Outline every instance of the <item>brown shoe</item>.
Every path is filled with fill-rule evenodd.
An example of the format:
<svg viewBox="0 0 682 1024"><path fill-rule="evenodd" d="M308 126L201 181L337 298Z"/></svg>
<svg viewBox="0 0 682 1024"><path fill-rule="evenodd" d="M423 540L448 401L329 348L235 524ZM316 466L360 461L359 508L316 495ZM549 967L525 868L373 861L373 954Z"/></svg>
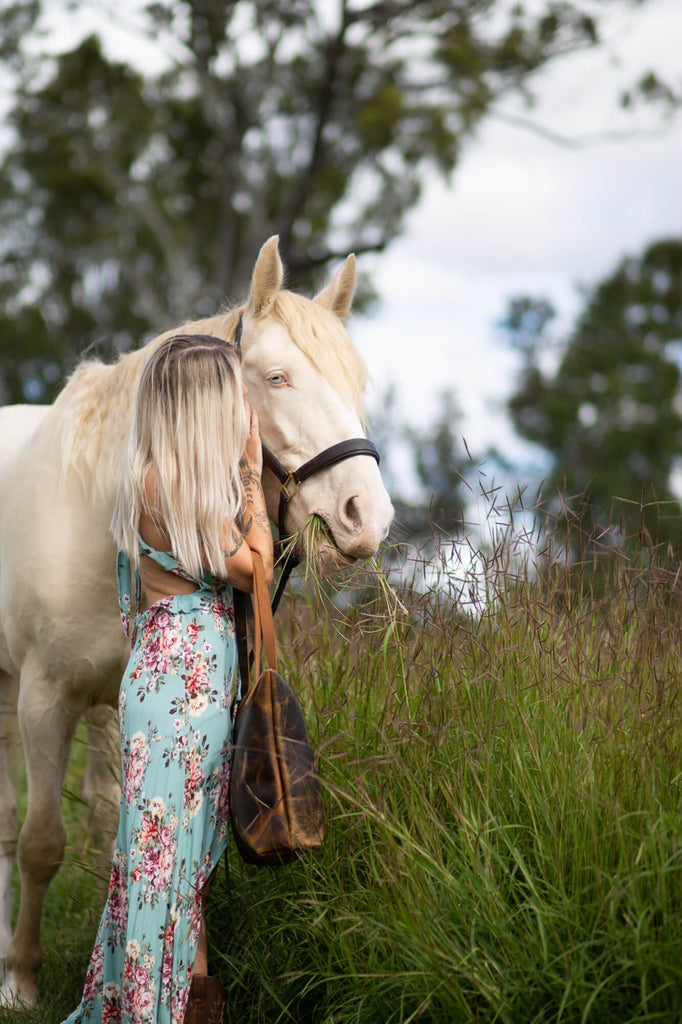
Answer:
<svg viewBox="0 0 682 1024"><path fill-rule="evenodd" d="M192 977L188 1002L184 1020L184 1024L223 1024L227 1002L227 991L218 979L205 975L196 975Z"/></svg>

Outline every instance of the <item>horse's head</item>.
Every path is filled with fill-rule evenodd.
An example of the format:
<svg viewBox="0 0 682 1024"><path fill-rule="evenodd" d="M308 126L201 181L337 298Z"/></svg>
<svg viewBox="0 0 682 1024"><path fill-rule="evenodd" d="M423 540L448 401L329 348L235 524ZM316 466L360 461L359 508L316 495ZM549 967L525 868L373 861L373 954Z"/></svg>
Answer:
<svg viewBox="0 0 682 1024"><path fill-rule="evenodd" d="M263 442L288 472L293 472L309 460L342 441L362 436L366 371L341 322L349 313L355 286L354 257L350 257L328 286L312 300L282 290L283 270L275 235L263 245L254 269L249 297L243 312L241 326L242 367L249 398L259 415ZM287 535L298 533L315 515L324 521L329 535L313 553L327 566L373 555L388 532L394 510L381 478L376 460L363 452L316 472L299 485L289 484L290 499L285 510ZM270 514L277 520L282 485L273 472L264 471L263 481ZM299 548L306 543L301 536Z"/></svg>

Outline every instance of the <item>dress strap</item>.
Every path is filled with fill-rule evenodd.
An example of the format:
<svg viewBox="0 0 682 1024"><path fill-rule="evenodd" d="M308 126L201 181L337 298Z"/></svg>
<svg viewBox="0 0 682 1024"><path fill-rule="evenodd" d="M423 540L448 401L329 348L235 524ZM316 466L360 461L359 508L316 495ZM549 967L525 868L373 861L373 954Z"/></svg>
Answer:
<svg viewBox="0 0 682 1024"><path fill-rule="evenodd" d="M135 570L135 578L133 582L130 560L125 552L119 551L117 557L117 580L120 616L126 637L131 638L132 634L131 625L132 614L140 609L141 587L139 573Z"/></svg>
<svg viewBox="0 0 682 1024"><path fill-rule="evenodd" d="M178 573L181 569L180 565L171 553L155 549L144 541L140 533L138 531L138 546L140 554L150 558L162 568L168 571Z"/></svg>
<svg viewBox="0 0 682 1024"><path fill-rule="evenodd" d="M158 564L163 569L173 573L195 584L200 587L204 586L208 583L216 582L211 575L207 573L202 577L196 577L184 570L172 553L158 550L145 542L138 531L138 547L140 555L148 557Z"/></svg>

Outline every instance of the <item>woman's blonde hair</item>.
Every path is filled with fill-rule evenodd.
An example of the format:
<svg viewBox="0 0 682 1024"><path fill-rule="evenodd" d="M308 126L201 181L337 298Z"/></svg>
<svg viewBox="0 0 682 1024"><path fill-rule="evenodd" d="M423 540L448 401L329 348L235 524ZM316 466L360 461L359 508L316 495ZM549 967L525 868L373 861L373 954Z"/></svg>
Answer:
<svg viewBox="0 0 682 1024"><path fill-rule="evenodd" d="M241 510L243 496L238 465L249 433L237 351L227 342L209 335L175 335L161 344L150 357L141 375L130 436L111 526L118 548L126 552L135 566L139 561L138 534L140 515L145 511L169 536L172 553L185 571L198 577L205 567L218 577L225 578L225 561L221 536L226 519L233 522ZM147 477L151 469L156 469L151 497Z"/></svg>

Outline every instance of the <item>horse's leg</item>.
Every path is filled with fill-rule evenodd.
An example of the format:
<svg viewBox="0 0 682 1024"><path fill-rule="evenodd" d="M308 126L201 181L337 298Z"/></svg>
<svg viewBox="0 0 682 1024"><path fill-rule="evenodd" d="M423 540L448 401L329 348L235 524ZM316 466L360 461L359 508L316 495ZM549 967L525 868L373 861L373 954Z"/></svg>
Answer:
<svg viewBox="0 0 682 1024"><path fill-rule="evenodd" d="M26 765L28 806L25 820L19 834L18 855L21 879L21 900L14 935L6 957L7 974L0 996L0 1002L10 1003L19 1002L33 1007L37 1002L37 976L43 957L40 941L41 918L46 891L61 862L66 838L61 816L61 791L76 722L80 716L76 709L59 700L55 684L46 679L36 660L28 658L22 669L18 702L18 718Z"/></svg>
<svg viewBox="0 0 682 1024"><path fill-rule="evenodd" d="M103 705L88 709L84 717L86 723L88 739L87 759L82 794L88 808L88 832L94 848L102 853L107 879L116 835L120 802L120 739L117 712L113 707Z"/></svg>
<svg viewBox="0 0 682 1024"><path fill-rule="evenodd" d="M5 959L11 939L11 920L12 900L11 885L13 865L16 855L17 831L16 798L9 771L7 755L8 748L12 742L16 726L13 713L16 702L14 679L0 671L0 982L4 979Z"/></svg>

